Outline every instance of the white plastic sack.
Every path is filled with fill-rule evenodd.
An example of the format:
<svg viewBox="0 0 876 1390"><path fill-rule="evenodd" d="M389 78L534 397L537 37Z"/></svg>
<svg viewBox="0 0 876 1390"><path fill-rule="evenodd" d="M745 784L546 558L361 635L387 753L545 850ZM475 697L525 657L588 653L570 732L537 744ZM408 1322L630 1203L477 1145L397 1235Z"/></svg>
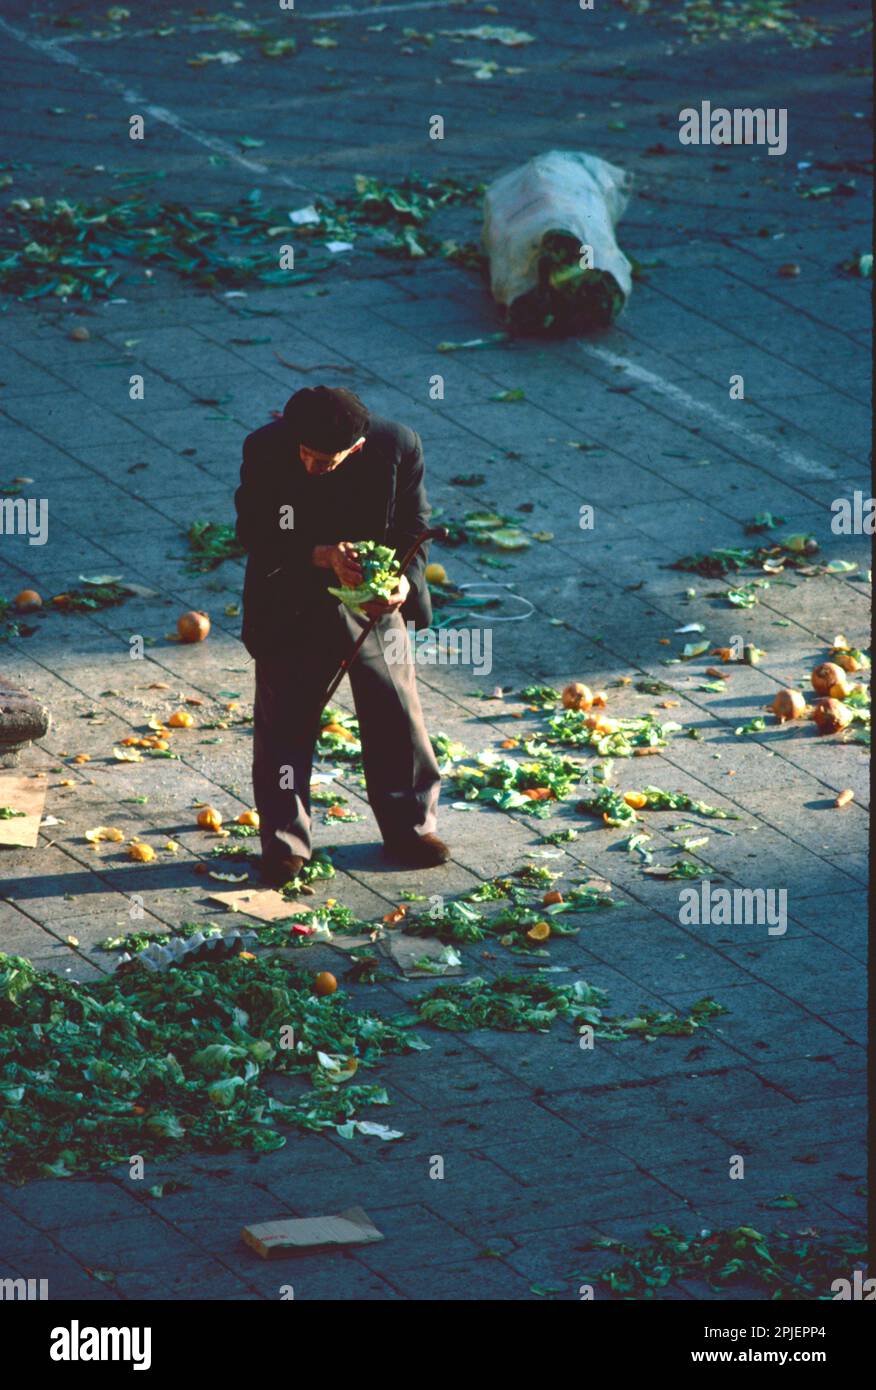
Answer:
<svg viewBox="0 0 876 1390"><path fill-rule="evenodd" d="M597 156L575 151L554 151L538 156L498 178L485 190L483 244L489 257L492 295L513 320L515 302L523 300L523 307L556 299L547 283L543 238L550 232L565 233L568 241L566 263L579 265L571 244L592 248L592 270L613 277L617 291L608 321L617 313L632 291L632 266L615 241L615 227L628 203L633 176Z"/></svg>

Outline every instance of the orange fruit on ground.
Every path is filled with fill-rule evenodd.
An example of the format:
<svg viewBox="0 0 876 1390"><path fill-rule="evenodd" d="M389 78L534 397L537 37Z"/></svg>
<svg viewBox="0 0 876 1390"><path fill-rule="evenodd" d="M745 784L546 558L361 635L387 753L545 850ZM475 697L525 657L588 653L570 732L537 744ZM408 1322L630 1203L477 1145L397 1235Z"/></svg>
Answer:
<svg viewBox="0 0 876 1390"><path fill-rule="evenodd" d="M195 723L194 717L189 712L182 710L176 710L169 718L167 722L169 727L180 728L184 728L193 727Z"/></svg>
<svg viewBox="0 0 876 1390"><path fill-rule="evenodd" d="M536 941L542 941L548 939L551 933L550 925L546 922L538 922L529 929L526 934L529 939Z"/></svg>
<svg viewBox="0 0 876 1390"><path fill-rule="evenodd" d="M236 817L236 824L258 828L260 824L260 820L258 812L254 810L246 810Z"/></svg>
<svg viewBox="0 0 876 1390"><path fill-rule="evenodd" d="M605 734L616 733L620 726L616 720L610 719L603 715L594 716L592 715L587 718L587 726L598 733Z"/></svg>
<svg viewBox="0 0 876 1390"><path fill-rule="evenodd" d="M16 610L22 612L33 611L42 607L42 599L36 590L28 589L24 589L18 593L14 601Z"/></svg>
<svg viewBox="0 0 876 1390"><path fill-rule="evenodd" d="M197 824L202 828L216 831L222 826L222 818L219 812L214 808L210 806L202 807L198 813L197 820Z"/></svg>
<svg viewBox="0 0 876 1390"><path fill-rule="evenodd" d="M330 733L348 740L352 740L354 736L350 731L343 726L334 722L330 722L322 727L321 733Z"/></svg>
<svg viewBox="0 0 876 1390"><path fill-rule="evenodd" d="M137 841L133 841L128 848L128 857L133 860L140 862L149 862L155 858L155 852L153 848L147 844Z"/></svg>
<svg viewBox="0 0 876 1390"><path fill-rule="evenodd" d="M780 723L802 717L805 713L806 707L806 701L802 694L795 690L789 688L778 691L771 705L772 712Z"/></svg>
<svg viewBox="0 0 876 1390"><path fill-rule="evenodd" d="M849 689L844 670L838 665L832 662L825 662L813 669L810 677L812 686L818 695L840 700L848 693Z"/></svg>
<svg viewBox="0 0 876 1390"><path fill-rule="evenodd" d="M564 901L562 894L559 890L553 889L545 893L542 900L542 905L546 906L554 904L558 904Z"/></svg>
<svg viewBox="0 0 876 1390"><path fill-rule="evenodd" d="M566 686L562 692L562 703L565 708L576 710L588 710L593 702L593 696L591 690L584 684L573 682Z"/></svg>
<svg viewBox="0 0 876 1390"><path fill-rule="evenodd" d="M206 613L198 611L190 611L180 616L177 623L177 631L181 641L188 643L203 641L208 635L210 631L210 620Z"/></svg>
<svg viewBox="0 0 876 1390"><path fill-rule="evenodd" d="M334 993L337 989L337 981L334 975L327 971L324 971L317 974L314 981L314 991L319 997L327 996Z"/></svg>
<svg viewBox="0 0 876 1390"><path fill-rule="evenodd" d="M835 733L847 727L852 719L852 711L840 701L834 698L822 698L815 701L812 710L812 716L816 724L818 733L827 735Z"/></svg>
<svg viewBox="0 0 876 1390"><path fill-rule="evenodd" d="M640 809L646 806L647 802L647 798L642 792L634 791L623 793L623 799L626 805L634 809Z"/></svg>

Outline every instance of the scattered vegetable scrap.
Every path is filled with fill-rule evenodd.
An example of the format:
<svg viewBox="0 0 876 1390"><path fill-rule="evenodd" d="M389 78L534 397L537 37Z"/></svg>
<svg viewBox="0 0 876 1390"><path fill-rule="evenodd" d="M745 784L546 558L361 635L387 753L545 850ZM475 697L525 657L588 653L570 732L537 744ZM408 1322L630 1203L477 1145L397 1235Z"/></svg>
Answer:
<svg viewBox="0 0 876 1390"><path fill-rule="evenodd" d="M703 1231L691 1237L664 1225L648 1230L648 1243L640 1247L609 1238L579 1244L578 1250L609 1251L617 1255L617 1262L593 1275L577 1271L570 1278L576 1286L583 1281L601 1284L624 1299L652 1299L681 1282L704 1283L713 1294L726 1297L728 1289L752 1290L751 1296L786 1301L833 1299L837 1271L850 1271L867 1260L867 1241L852 1233L820 1238L813 1232L763 1234L750 1225L727 1230Z"/></svg>

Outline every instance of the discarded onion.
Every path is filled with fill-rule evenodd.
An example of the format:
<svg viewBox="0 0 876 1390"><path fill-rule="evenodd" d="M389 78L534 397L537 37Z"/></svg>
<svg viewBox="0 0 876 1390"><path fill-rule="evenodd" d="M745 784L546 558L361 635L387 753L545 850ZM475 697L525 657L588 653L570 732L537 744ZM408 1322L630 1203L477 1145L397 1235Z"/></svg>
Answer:
<svg viewBox="0 0 876 1390"><path fill-rule="evenodd" d="M802 694L795 690L786 688L778 692L773 701L771 707L773 713L779 722L800 718L804 715L806 708L806 701Z"/></svg>

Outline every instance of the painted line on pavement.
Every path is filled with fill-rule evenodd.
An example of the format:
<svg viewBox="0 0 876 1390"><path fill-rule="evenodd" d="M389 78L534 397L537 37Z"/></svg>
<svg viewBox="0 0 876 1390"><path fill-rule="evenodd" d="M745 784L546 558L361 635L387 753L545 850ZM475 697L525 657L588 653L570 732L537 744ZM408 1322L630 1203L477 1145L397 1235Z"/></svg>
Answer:
<svg viewBox="0 0 876 1390"><path fill-rule="evenodd" d="M131 107L131 113L146 114L213 152L221 155L251 173L269 175L272 180L297 191L311 191L308 187L272 170L260 162L241 155L234 147L218 137L212 136L196 128L168 108L152 104L141 94L84 63L68 50L58 47L55 41L32 37L0 17L0 31L4 31L17 41L55 62L74 68L85 78L122 98Z"/></svg>
<svg viewBox="0 0 876 1390"><path fill-rule="evenodd" d="M654 391L670 400L676 405L706 418L711 424L734 434L744 442L747 448L757 453L770 452L786 467L797 473L812 477L836 477L834 471L795 450L756 433L743 424L730 418L706 402L700 401L678 386L602 347L581 344L581 351L595 357L616 369L620 369Z"/></svg>

